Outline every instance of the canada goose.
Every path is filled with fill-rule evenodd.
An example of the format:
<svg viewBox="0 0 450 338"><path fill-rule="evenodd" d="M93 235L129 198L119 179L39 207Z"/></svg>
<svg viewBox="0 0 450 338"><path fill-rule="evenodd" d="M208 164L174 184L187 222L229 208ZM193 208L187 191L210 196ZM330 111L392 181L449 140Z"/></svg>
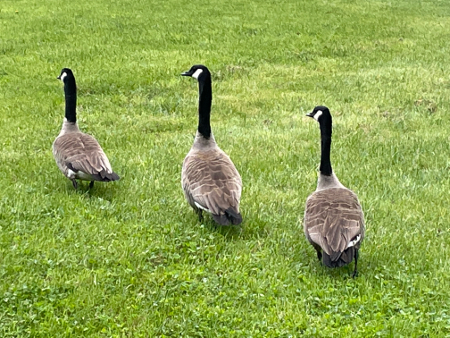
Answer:
<svg viewBox="0 0 450 338"><path fill-rule="evenodd" d="M200 65L193 65L190 70L181 74L183 76L190 76L198 80L199 86L199 106L198 110L199 116L198 128L193 145L183 162L181 183L186 199L197 214L200 222L203 220L202 211L210 212L216 223L222 225L239 225L242 221L242 217L239 211L239 205L242 188L241 178L235 166L227 154L218 147L211 130L210 119L212 97L211 80L211 75L207 67Z"/></svg>
<svg viewBox="0 0 450 338"><path fill-rule="evenodd" d="M90 181L89 188L93 187L95 181L102 181L106 182L119 180L119 176L113 172L109 161L103 150L95 138L80 131L76 122L76 111L77 91L75 77L70 69L64 68L61 73L57 78L64 83L65 101L65 118L61 130L59 134L53 143L53 155L58 166L65 176L71 180L76 190L78 185L76 179Z"/></svg>
<svg viewBox="0 0 450 338"><path fill-rule="evenodd" d="M321 260L323 251L323 264L329 267L340 267L348 264L355 258L354 278L357 274L357 267L358 251L364 236L365 228L363 211L355 193L341 184L337 177L332 170L330 159L330 154L332 130L332 119L329 109L324 106L317 106L308 116L319 122L321 134L321 154L320 171L316 190L307 198L304 219L304 229L306 237L316 250L318 259Z"/></svg>

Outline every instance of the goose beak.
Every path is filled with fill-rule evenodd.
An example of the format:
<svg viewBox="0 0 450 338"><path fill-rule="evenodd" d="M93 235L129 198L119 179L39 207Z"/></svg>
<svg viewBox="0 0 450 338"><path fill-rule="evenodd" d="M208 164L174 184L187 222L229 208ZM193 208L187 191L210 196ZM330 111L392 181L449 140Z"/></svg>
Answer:
<svg viewBox="0 0 450 338"><path fill-rule="evenodd" d="M61 75L56 78L56 79L61 80Z"/></svg>
<svg viewBox="0 0 450 338"><path fill-rule="evenodd" d="M313 112L309 112L311 113L307 113L306 116L314 118L312 117L314 117Z"/></svg>
<svg viewBox="0 0 450 338"><path fill-rule="evenodd" d="M182 73L179 75L184 76L191 76L191 73L188 71Z"/></svg>

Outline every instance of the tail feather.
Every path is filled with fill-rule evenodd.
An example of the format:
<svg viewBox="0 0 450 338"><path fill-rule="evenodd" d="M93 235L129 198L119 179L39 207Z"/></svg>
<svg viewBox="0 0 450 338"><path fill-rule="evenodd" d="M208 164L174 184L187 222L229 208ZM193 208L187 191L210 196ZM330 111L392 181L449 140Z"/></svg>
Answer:
<svg viewBox="0 0 450 338"><path fill-rule="evenodd" d="M242 223L242 215L231 208L228 208L223 215L218 215L212 214L213 219L219 224L222 225L238 225Z"/></svg>
<svg viewBox="0 0 450 338"><path fill-rule="evenodd" d="M352 262L355 256L355 247L351 247L347 248L344 252L340 253L334 253L330 256L325 252L323 252L323 257L322 261L324 265L331 268L340 267L344 266Z"/></svg>
<svg viewBox="0 0 450 338"><path fill-rule="evenodd" d="M106 182L119 180L120 178L115 172L109 173L104 172L106 171L102 171L97 174L93 174L92 177L97 181L102 181Z"/></svg>

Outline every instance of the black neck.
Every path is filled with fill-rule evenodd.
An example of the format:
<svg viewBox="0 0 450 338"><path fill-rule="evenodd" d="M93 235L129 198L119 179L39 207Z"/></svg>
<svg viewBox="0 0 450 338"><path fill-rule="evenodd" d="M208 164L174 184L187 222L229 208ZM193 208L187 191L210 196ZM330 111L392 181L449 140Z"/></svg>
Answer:
<svg viewBox="0 0 450 338"><path fill-rule="evenodd" d="M331 128L331 120L329 125L325 125L321 124L320 126L321 134L321 155L320 170L321 174L329 176L333 175L332 174L332 169L330 159L331 137L332 133Z"/></svg>
<svg viewBox="0 0 450 338"><path fill-rule="evenodd" d="M204 138L209 139L211 136L210 115L211 111L212 95L211 80L210 76L205 74L203 78L199 82L199 118L198 131Z"/></svg>
<svg viewBox="0 0 450 338"><path fill-rule="evenodd" d="M67 78L64 85L65 99L65 116L67 120L68 121L72 123L76 123L76 110L77 92L76 83L74 78L73 77L71 78Z"/></svg>

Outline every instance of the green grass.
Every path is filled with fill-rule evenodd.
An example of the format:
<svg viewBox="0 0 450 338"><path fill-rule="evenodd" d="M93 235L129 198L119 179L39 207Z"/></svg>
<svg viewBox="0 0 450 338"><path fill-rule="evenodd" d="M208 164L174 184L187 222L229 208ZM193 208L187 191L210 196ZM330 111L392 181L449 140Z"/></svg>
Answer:
<svg viewBox="0 0 450 338"><path fill-rule="evenodd" d="M206 1L200 6L190 1L72 1L2 0L0 12L0 337L290 337L450 337L450 230L449 193L450 53L450 4L446 1L336 1ZM303 115L319 103L329 106L334 117L333 166L341 181L359 195L366 216L367 234L361 250L358 279L350 278L353 266L332 270L321 267L300 226L306 197L315 189L319 156L319 132L317 124ZM209 217L201 226L182 195L180 183L181 162L190 148L197 123L197 82L178 76L195 63L205 63L213 73L213 104L212 127L219 145L231 156L243 178L242 212L245 219L242 228L215 229ZM85 187L77 192L55 166L50 147L62 124L64 105L62 84L56 79L62 67L73 68L79 87L79 127L98 138L121 180L110 184L96 184L90 194Z"/></svg>

